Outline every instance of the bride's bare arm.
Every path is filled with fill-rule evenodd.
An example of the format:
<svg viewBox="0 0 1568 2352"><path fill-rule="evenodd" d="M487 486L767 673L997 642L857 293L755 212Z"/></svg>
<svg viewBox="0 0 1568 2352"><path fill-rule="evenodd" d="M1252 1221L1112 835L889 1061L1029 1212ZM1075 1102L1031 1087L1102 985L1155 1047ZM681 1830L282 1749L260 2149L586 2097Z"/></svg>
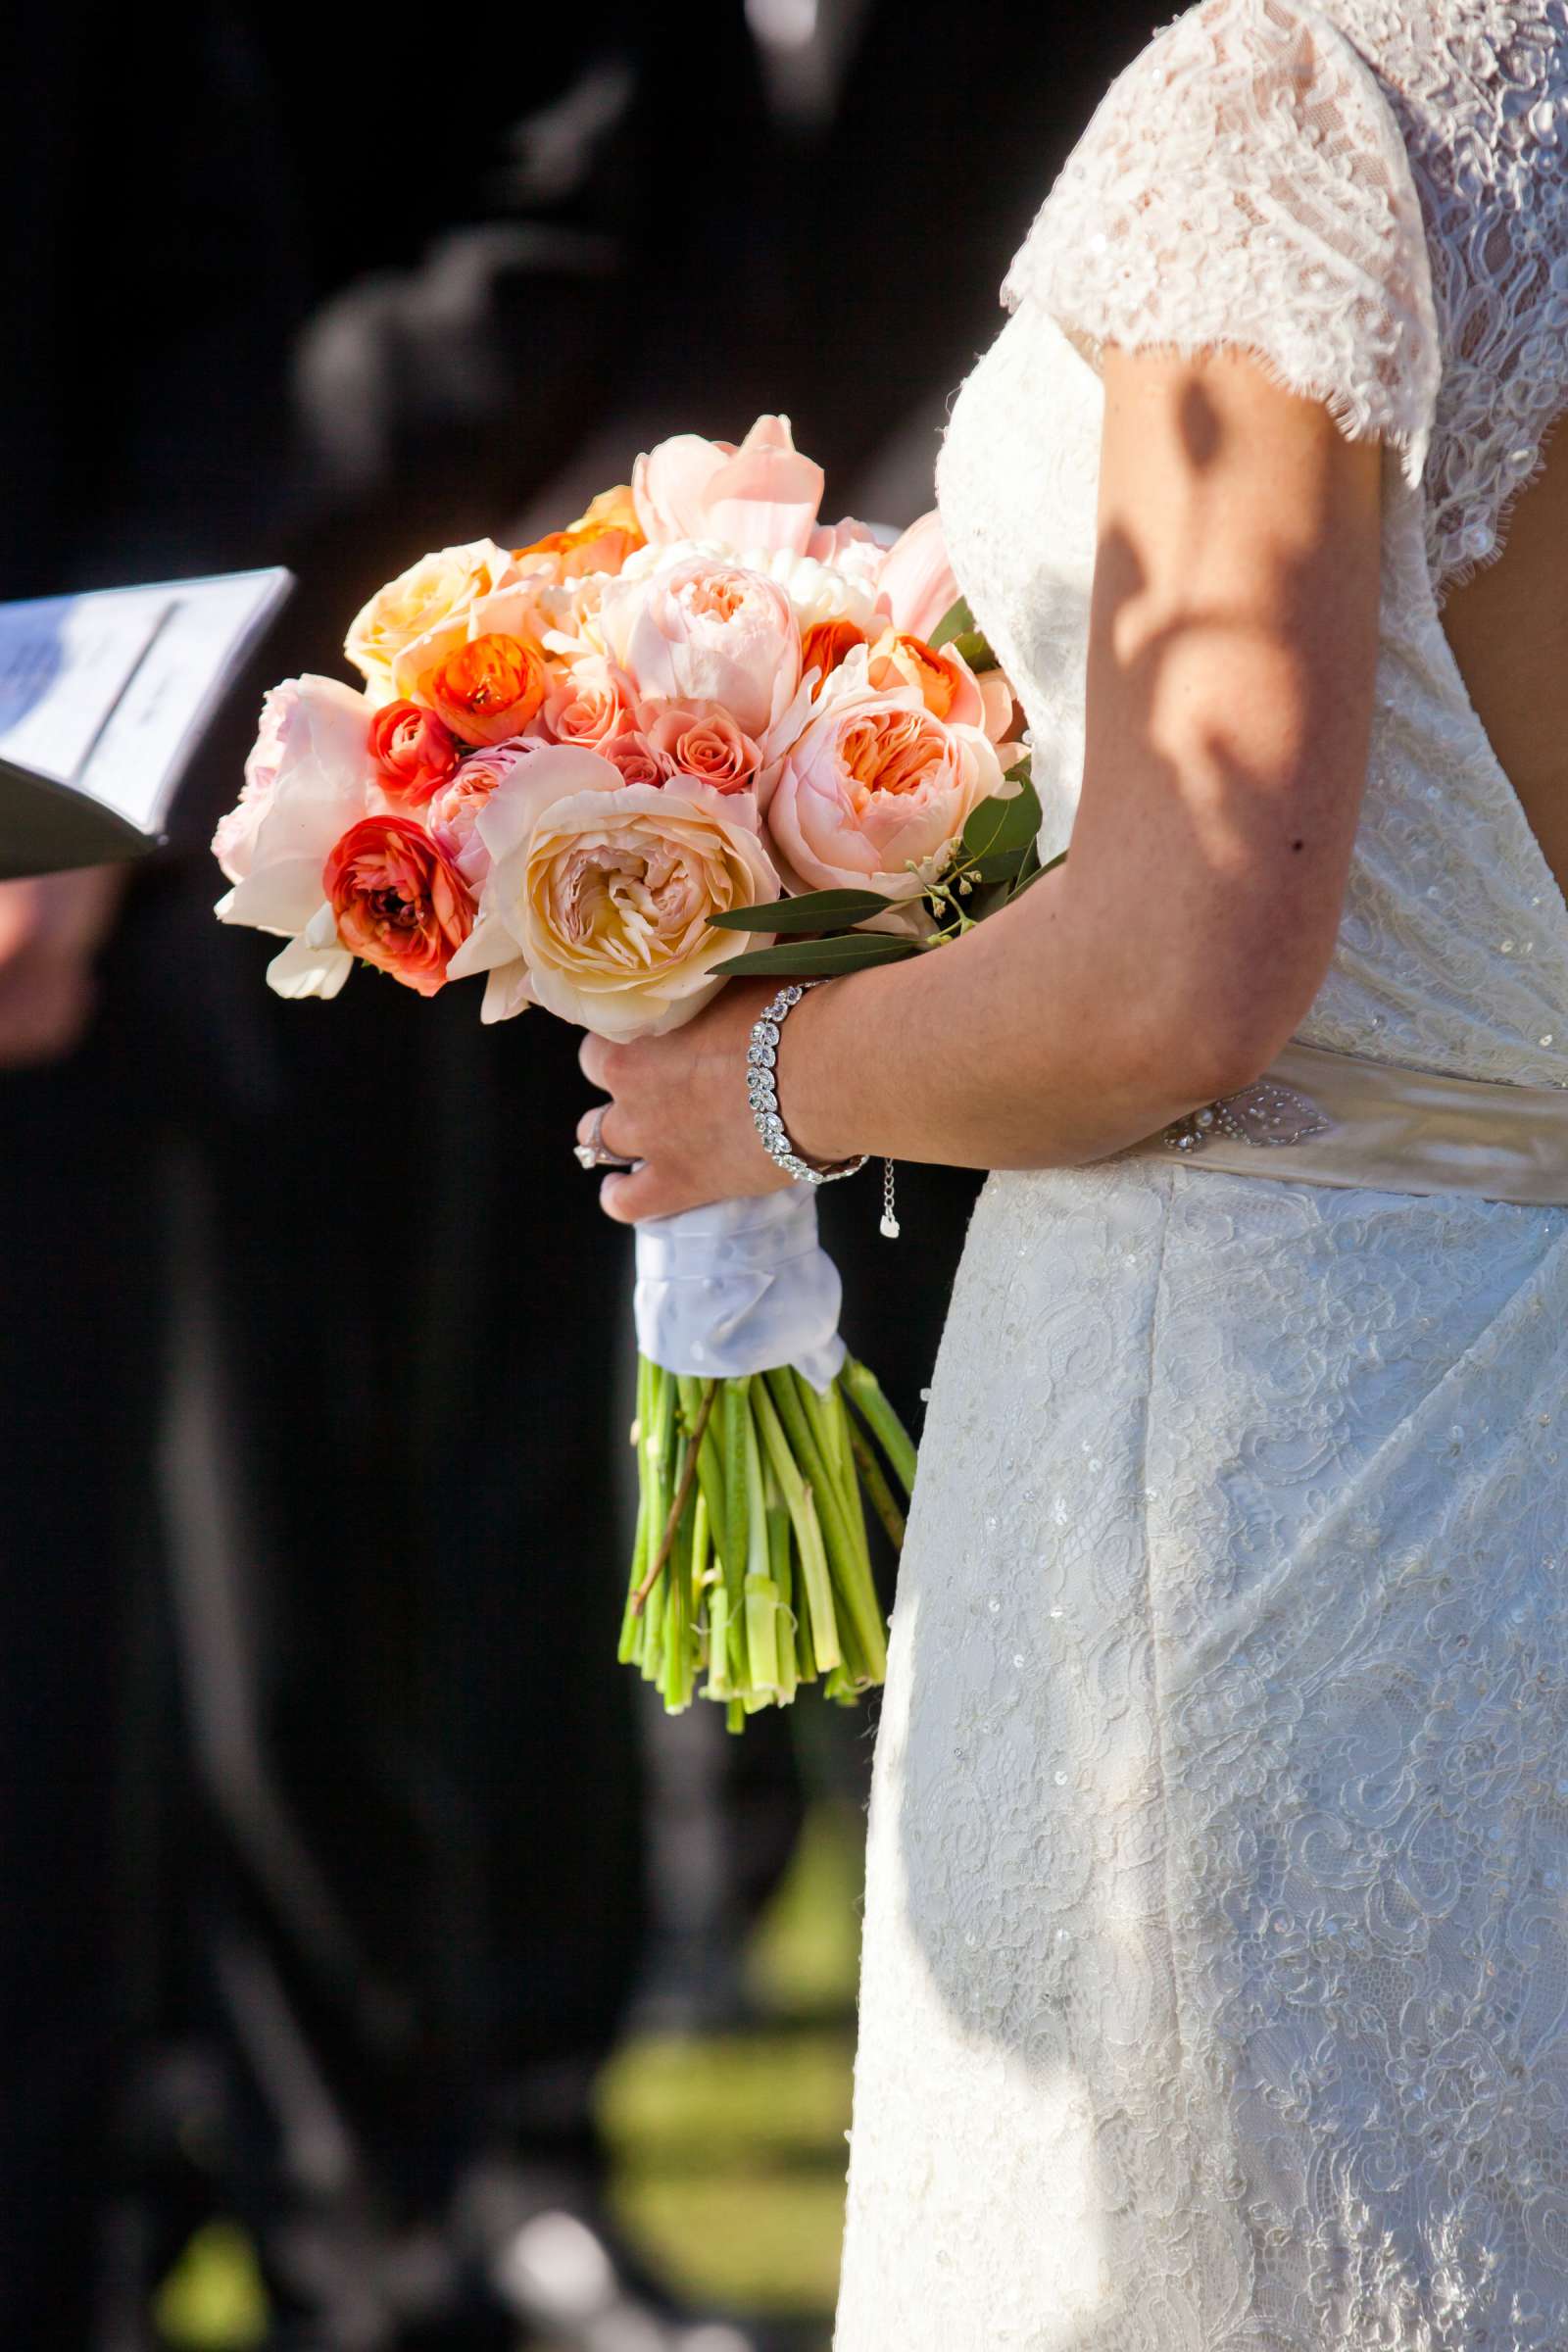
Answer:
<svg viewBox="0 0 1568 2352"><path fill-rule="evenodd" d="M980 1167L1070 1165L1104 1156L1257 1075L1297 1027L1322 981L1339 920L1367 759L1377 640L1381 462L1376 446L1348 444L1323 408L1278 389L1255 364L1228 352L1198 359L1107 353L1099 542L1090 641L1085 776L1069 859L1010 908L935 955L813 990L789 1017L780 1053L780 1105L797 1146L823 1160L863 1152ZM647 1164L605 1185L605 1207L620 1219L664 1213L710 1198L770 1189L777 1177L751 1129L741 1080L745 1037L760 992L733 988L688 1029L626 1049L587 1041L584 1069L614 1098L604 1140Z"/></svg>

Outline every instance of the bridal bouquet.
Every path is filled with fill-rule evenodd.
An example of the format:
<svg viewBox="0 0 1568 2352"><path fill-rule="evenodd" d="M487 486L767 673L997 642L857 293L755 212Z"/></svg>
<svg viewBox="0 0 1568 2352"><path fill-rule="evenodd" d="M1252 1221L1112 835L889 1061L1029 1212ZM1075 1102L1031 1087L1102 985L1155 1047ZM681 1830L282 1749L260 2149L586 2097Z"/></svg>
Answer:
<svg viewBox="0 0 1568 2352"><path fill-rule="evenodd" d="M893 540L858 522L818 523L823 472L794 447L786 418L761 417L739 447L683 434L658 446L569 526L518 551L484 540L425 556L372 597L353 622L344 648L364 686L307 674L269 694L238 805L220 824L213 849L230 884L218 915L284 938L268 979L284 997L334 997L359 959L423 996L482 974L481 1019L499 1022L534 1004L613 1041L663 1032L693 1017L734 972L807 979L927 951L1034 879L1037 811L1007 684L958 600L934 514ZM869 1370L848 1358L837 1329L841 1286L817 1243L812 1190L799 1187L637 1227L639 1522L620 1651L679 1709L699 1690L727 1704L730 1724L818 1679L840 1700L883 1679L886 1635L869 1565L862 1496L899 1542L914 1452Z"/></svg>

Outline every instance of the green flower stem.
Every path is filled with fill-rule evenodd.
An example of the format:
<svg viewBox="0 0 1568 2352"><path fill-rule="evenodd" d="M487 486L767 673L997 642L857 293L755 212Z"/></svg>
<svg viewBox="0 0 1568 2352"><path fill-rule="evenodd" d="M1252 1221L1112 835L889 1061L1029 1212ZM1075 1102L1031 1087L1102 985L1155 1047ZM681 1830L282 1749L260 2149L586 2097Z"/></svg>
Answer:
<svg viewBox="0 0 1568 2352"><path fill-rule="evenodd" d="M700 1490L707 1502L710 1536L714 1549L721 1552L725 1516L722 1455L717 1431L723 1423L716 1405L717 1383L680 1375L677 1382L682 1416L689 1431L698 1430L706 1399L714 1398L698 1448L698 1477Z"/></svg>
<svg viewBox="0 0 1568 2352"><path fill-rule="evenodd" d="M628 1592L623 1614L617 1652L619 1663L626 1664L639 1662L644 1631L643 1612L635 1600L647 1561L649 1513L646 1489L640 1487L636 1531Z"/></svg>
<svg viewBox="0 0 1568 2352"><path fill-rule="evenodd" d="M877 1439L908 1497L912 1492L916 1463L916 1446L868 1367L850 1357L840 1377L846 1392Z"/></svg>
<svg viewBox="0 0 1568 2352"><path fill-rule="evenodd" d="M901 1553L906 1530L906 1521L880 1464L864 1433L846 1408L846 1425L860 1484L896 1551Z"/></svg>
<svg viewBox="0 0 1568 2352"><path fill-rule="evenodd" d="M817 1442L808 1409L803 1404L797 1376L790 1367L763 1376L795 1454L808 1482L816 1504L835 1585L845 1602L854 1631L855 1667L871 1680L880 1680L885 1664L885 1638L871 1578L858 1497L852 1519ZM839 1622L840 1655L847 1668L851 1665L843 1621Z"/></svg>
<svg viewBox="0 0 1568 2352"><path fill-rule="evenodd" d="M778 1615L776 1588L769 1577L757 1573L748 1573L746 1580L746 1610L748 1646L754 1690L777 1694L780 1684L777 1645Z"/></svg>
<svg viewBox="0 0 1568 2352"><path fill-rule="evenodd" d="M831 1583L821 1528L813 1498L802 1475L765 1381L753 1382L753 1406L763 1447L784 1498L798 1545L809 1623L809 1645L812 1672L837 1665L841 1655ZM800 1679L808 1679L804 1661Z"/></svg>
<svg viewBox="0 0 1568 2352"><path fill-rule="evenodd" d="M886 1667L886 1632L874 1580L858 1479L848 1432L848 1412L837 1381L823 1397L798 1371L794 1376L801 1404L825 1462L836 1475L840 1504L853 1554L852 1566L838 1580L843 1605L838 1612L845 1667L862 1683L881 1683Z"/></svg>
<svg viewBox="0 0 1568 2352"><path fill-rule="evenodd" d="M707 1695L716 1699L728 1699L734 1695L728 1669L728 1625L729 1607L727 1591L720 1581L710 1588L709 1601L710 1650Z"/></svg>
<svg viewBox="0 0 1568 2352"><path fill-rule="evenodd" d="M665 1606L662 1687L666 1712L681 1712L689 1701L689 1642L691 1516L685 1509L685 1499L695 1479L695 1449L688 1439L681 1441L676 1467L675 1494L671 1508L667 1559L669 1574L662 1580Z"/></svg>

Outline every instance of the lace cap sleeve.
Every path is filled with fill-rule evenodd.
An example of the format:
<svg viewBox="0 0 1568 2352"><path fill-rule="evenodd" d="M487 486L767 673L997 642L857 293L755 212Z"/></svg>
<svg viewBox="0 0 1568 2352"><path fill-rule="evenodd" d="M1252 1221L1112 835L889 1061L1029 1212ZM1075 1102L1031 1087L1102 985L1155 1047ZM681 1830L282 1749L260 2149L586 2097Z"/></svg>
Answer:
<svg viewBox="0 0 1568 2352"><path fill-rule="evenodd" d="M1375 77L1343 34L1315 10L1291 0L1209 0L1167 28L1109 88L1014 259L1002 291L1009 310L1034 302L1051 313L1097 367L1103 343L1193 352L1221 343L1247 348L1288 388L1325 403L1348 438L1380 438L1397 447L1409 480L1421 479L1441 373L1441 348L1421 212L1401 135Z"/></svg>

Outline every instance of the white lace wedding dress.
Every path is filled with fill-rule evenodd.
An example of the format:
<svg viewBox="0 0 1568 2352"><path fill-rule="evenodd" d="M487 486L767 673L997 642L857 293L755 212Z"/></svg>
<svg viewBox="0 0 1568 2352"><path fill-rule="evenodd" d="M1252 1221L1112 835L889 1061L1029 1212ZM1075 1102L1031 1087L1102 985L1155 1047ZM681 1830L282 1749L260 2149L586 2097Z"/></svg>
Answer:
<svg viewBox="0 0 1568 2352"><path fill-rule="evenodd" d="M1560 2352L1568 2343L1568 1211L1267 1181L1171 1160L991 1177L976 1213L940 1359L897 1605L871 1808L860 2024L838 2352ZM1388 450L1382 653L1365 807L1337 952L1302 1038L1433 1070L1568 1087L1568 910L1468 700L1438 618L1443 590L1493 550L1568 392L1568 20L1562 0L1212 0L1164 31L1113 86L1018 254L1004 291L1013 315L958 397L939 467L939 498L961 584L1026 701L1053 849L1067 838L1079 774L1101 401L1099 344L1240 344Z"/></svg>

